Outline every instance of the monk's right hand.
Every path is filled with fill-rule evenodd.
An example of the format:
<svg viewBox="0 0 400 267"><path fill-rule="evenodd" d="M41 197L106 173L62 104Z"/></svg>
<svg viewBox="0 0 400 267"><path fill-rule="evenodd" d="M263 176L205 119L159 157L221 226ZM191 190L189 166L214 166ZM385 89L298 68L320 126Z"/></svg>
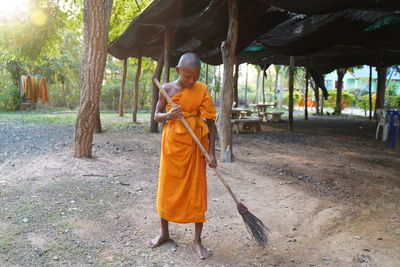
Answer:
<svg viewBox="0 0 400 267"><path fill-rule="evenodd" d="M180 118L182 116L182 112L179 105L175 105L175 107L174 107L168 112L167 119L173 119Z"/></svg>

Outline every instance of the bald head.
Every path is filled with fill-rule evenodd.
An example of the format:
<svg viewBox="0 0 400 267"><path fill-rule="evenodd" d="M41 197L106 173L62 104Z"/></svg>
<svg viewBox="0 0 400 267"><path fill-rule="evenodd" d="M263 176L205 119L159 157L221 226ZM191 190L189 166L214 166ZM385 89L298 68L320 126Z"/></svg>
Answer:
<svg viewBox="0 0 400 267"><path fill-rule="evenodd" d="M193 53L184 53L180 58L178 65L179 68L184 68L189 66L192 67L199 68L201 67L201 63L200 59L198 55Z"/></svg>

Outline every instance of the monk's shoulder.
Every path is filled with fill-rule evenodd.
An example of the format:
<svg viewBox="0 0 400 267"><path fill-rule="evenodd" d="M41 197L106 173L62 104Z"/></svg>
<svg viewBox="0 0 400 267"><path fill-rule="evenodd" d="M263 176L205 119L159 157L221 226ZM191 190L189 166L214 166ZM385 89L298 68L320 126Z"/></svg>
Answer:
<svg viewBox="0 0 400 267"><path fill-rule="evenodd" d="M208 85L202 82L198 81L197 80L196 85L195 83L197 89L202 91L203 92L207 91L208 89Z"/></svg>

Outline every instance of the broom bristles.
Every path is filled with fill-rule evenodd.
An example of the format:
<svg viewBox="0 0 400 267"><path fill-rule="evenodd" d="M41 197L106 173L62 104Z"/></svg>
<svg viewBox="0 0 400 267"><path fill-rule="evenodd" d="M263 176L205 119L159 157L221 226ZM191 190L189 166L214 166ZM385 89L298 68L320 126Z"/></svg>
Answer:
<svg viewBox="0 0 400 267"><path fill-rule="evenodd" d="M248 231L253 237L256 241L259 246L265 247L268 245L269 241L269 237L267 233L268 229L263 223L262 221L249 211L248 210L242 203L239 203L238 206L239 213L240 213L242 217L246 227Z"/></svg>

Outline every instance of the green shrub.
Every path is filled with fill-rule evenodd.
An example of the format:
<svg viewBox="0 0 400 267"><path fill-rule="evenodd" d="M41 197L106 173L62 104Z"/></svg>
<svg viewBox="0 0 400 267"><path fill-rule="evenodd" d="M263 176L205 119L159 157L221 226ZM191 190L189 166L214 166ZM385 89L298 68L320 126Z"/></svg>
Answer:
<svg viewBox="0 0 400 267"><path fill-rule="evenodd" d="M13 111L17 110L20 106L20 93L18 88L12 87L10 87L6 89L2 89L0 92L0 110L3 111Z"/></svg>
<svg viewBox="0 0 400 267"><path fill-rule="evenodd" d="M355 104L355 95L347 91L343 90L342 93L342 109L349 106L354 106ZM336 99L337 91L335 90L328 90L329 94L329 96L327 100L325 100L324 105L327 107L331 108L335 108L336 106Z"/></svg>
<svg viewBox="0 0 400 267"><path fill-rule="evenodd" d="M302 97L302 95L300 91L295 90L293 93L293 100L294 106L297 106ZM285 92L283 96L283 103L284 105L288 105L289 103L289 93L287 92Z"/></svg>

